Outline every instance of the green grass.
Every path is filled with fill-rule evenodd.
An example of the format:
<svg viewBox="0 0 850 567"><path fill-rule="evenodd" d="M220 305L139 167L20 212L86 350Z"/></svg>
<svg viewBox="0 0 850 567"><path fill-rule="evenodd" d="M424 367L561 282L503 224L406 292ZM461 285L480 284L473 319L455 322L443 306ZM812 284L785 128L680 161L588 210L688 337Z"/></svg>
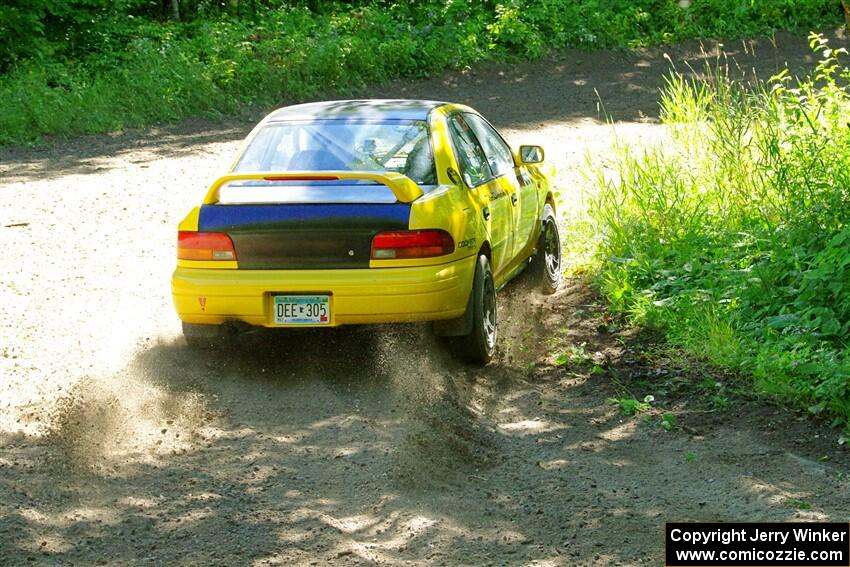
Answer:
<svg viewBox="0 0 850 567"><path fill-rule="evenodd" d="M832 50L823 38L812 35L812 46L820 60L808 78L797 81L784 72L759 87L742 85L719 71L697 81L673 73L662 96L662 117L671 137L666 143L650 148L619 147L613 171L598 164L590 166L589 177L596 187L589 212L595 232L596 282L615 310L625 313L636 323L663 329L670 341L711 362L751 376L754 389L780 397L844 427L850 426L850 353L847 342L850 331L850 205L850 70L842 63L843 50Z"/></svg>
<svg viewBox="0 0 850 567"><path fill-rule="evenodd" d="M525 59L543 56L549 49L565 47L633 47L701 37L730 37L768 33L775 29L808 30L840 22L837 4L829 0L697 0L684 9L677 0L562 0L483 2L468 0L435 0L415 3L367 2L348 4L321 3L327 7L321 12L271 1L244 3L254 7L242 14L202 13L189 22L160 22L120 12L139 9L140 2L104 3L89 1L77 11L73 0L63 0L64 20L53 18L51 26L23 26L15 19L23 14L37 22L39 17L20 8L0 12L0 62L6 61L6 73L0 76L0 144L30 144L50 134L69 135L108 131L195 116L227 114L249 105L279 105L318 96L346 95L361 87L389 79L424 75L447 68L457 68L486 59Z"/></svg>
<svg viewBox="0 0 850 567"><path fill-rule="evenodd" d="M612 404L617 405L623 415L632 416L648 411L651 405L647 402L642 402L634 398L625 398L610 398L609 400Z"/></svg>

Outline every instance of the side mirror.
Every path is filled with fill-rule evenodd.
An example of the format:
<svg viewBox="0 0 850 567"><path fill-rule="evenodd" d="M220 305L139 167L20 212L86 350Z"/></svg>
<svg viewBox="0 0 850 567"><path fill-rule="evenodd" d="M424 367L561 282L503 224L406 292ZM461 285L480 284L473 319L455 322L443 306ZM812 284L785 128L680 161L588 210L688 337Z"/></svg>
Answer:
<svg viewBox="0 0 850 567"><path fill-rule="evenodd" d="M543 148L541 146L531 145L524 145L519 147L519 157L521 164L535 164L543 162L545 156Z"/></svg>

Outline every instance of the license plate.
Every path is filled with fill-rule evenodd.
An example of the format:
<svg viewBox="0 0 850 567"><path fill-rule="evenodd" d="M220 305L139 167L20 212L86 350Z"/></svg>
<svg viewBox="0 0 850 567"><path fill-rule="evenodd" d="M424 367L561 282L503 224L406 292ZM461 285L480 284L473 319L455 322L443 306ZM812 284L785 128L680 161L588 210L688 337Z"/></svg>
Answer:
<svg viewBox="0 0 850 567"><path fill-rule="evenodd" d="M274 297L274 323L281 325L330 325L330 303L328 295L280 295Z"/></svg>

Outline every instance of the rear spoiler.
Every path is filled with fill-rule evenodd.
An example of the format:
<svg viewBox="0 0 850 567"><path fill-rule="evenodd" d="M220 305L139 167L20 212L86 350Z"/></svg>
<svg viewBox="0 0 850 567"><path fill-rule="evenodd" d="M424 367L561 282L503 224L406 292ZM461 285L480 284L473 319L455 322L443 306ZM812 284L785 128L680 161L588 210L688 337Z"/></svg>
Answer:
<svg viewBox="0 0 850 567"><path fill-rule="evenodd" d="M352 180L369 180L384 184L392 191L398 201L404 203L412 202L423 195L423 191L412 179L400 173L391 172L337 171L305 172L283 172L239 173L225 175L217 179L210 187L203 201L204 205L219 203L219 192L222 186L235 181L257 180L262 181L319 181Z"/></svg>

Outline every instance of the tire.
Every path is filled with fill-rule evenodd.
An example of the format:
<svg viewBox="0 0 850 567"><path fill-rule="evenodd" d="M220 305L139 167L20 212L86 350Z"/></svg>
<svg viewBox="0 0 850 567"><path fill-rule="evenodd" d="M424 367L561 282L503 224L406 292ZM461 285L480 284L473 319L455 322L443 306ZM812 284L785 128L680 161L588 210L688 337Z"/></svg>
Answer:
<svg viewBox="0 0 850 567"><path fill-rule="evenodd" d="M456 347L457 355L465 361L478 364L487 364L492 358L495 351L497 335L497 319L496 292L490 262L486 256L480 255L476 266L469 307L472 311L472 328L469 334L458 337L453 343Z"/></svg>
<svg viewBox="0 0 850 567"><path fill-rule="evenodd" d="M182 325L183 336L188 346L193 349L200 350L209 350L223 346L225 335L224 328L219 325L206 325L192 324L183 322Z"/></svg>
<svg viewBox="0 0 850 567"><path fill-rule="evenodd" d="M552 206L546 203L543 211L540 234L537 247L537 251L531 262L530 271L537 287L543 294L550 295L555 293L559 288L562 277L561 242L556 218Z"/></svg>

